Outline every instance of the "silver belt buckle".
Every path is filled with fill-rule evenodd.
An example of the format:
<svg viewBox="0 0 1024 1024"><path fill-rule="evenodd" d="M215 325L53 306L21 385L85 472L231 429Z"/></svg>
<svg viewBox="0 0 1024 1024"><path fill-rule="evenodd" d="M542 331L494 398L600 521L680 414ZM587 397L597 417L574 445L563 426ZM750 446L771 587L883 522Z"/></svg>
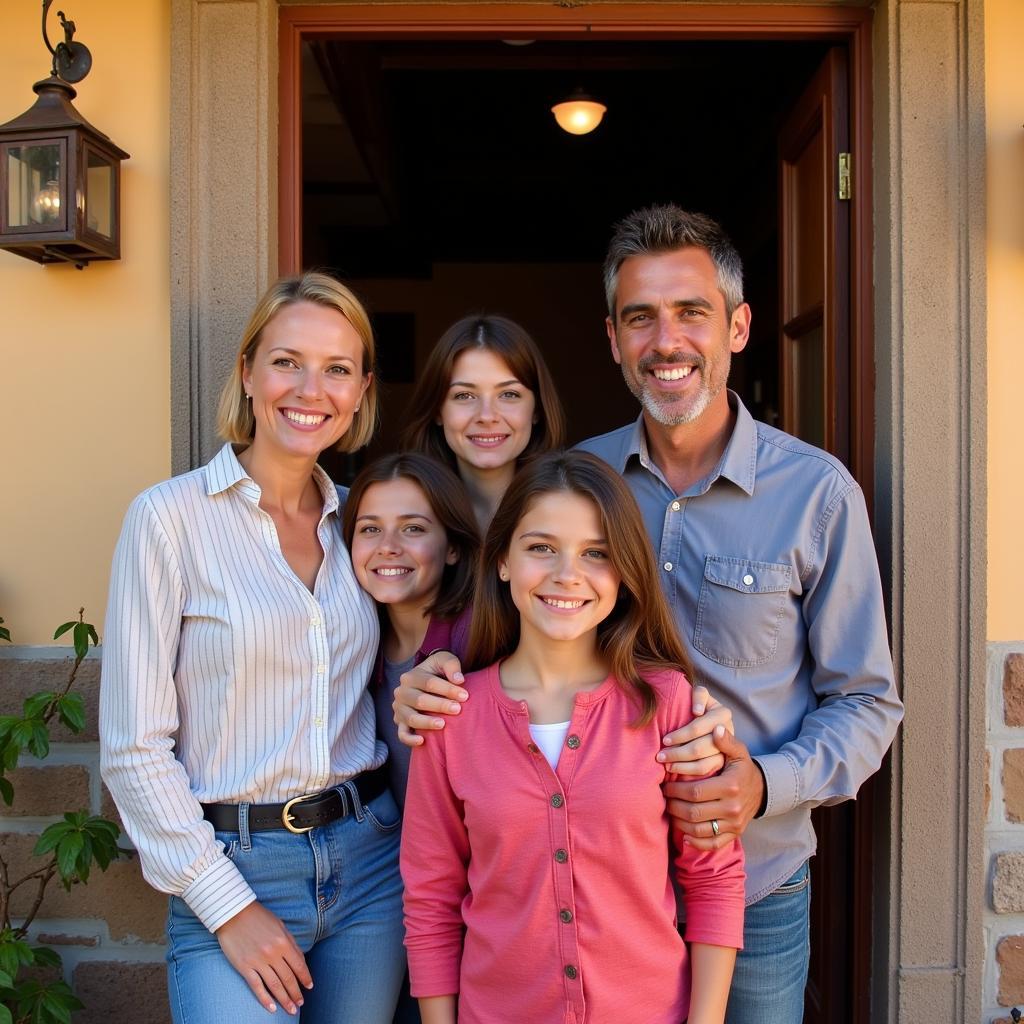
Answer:
<svg viewBox="0 0 1024 1024"><path fill-rule="evenodd" d="M281 818L283 827L293 834L304 834L312 830L315 826L301 827L297 827L292 824L294 819L290 812L293 805L313 799L321 794L313 794L301 795L286 802L282 811Z"/></svg>

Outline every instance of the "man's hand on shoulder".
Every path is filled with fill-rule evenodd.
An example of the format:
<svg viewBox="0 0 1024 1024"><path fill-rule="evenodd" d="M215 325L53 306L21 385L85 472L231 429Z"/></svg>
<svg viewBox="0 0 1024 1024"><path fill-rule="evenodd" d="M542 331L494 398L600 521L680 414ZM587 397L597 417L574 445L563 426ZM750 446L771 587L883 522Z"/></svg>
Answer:
<svg viewBox="0 0 1024 1024"><path fill-rule="evenodd" d="M421 745L424 739L417 734L417 730L435 730L444 728L444 720L433 715L458 715L461 710L461 703L469 697L462 685L464 679L459 659L449 652L439 650L400 677L400 684L394 691L393 711L400 741L410 747Z"/></svg>

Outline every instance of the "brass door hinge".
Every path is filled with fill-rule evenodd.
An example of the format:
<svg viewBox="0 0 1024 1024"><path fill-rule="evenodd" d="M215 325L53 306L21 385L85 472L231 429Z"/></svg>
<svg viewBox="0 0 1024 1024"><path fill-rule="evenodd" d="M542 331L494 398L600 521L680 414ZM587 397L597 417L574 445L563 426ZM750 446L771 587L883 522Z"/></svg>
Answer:
<svg viewBox="0 0 1024 1024"><path fill-rule="evenodd" d="M838 198L841 200L850 200L852 191L851 184L851 153L845 152L838 155Z"/></svg>

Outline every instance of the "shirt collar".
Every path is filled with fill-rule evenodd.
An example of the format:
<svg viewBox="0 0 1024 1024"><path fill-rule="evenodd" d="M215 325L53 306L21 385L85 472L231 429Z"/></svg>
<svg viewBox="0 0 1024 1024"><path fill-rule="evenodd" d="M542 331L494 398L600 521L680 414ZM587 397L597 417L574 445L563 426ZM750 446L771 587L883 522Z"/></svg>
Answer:
<svg viewBox="0 0 1024 1024"><path fill-rule="evenodd" d="M254 502L258 502L261 496L261 488L246 472L239 461L234 446L227 442L205 467L207 494L211 496L222 493L236 486L243 495ZM339 510L339 499L337 489L321 466L314 465L313 476L323 498L323 516Z"/></svg>
<svg viewBox="0 0 1024 1024"><path fill-rule="evenodd" d="M731 435L721 459L711 474L695 487L701 492L705 491L720 477L724 477L734 483L749 495L753 494L756 476L757 438L757 427L753 418L735 392L728 390L729 407L736 413L736 421ZM630 459L635 456L643 467L663 479L662 475L650 456L644 426L644 420L642 412L631 429L625 433L617 467L623 473Z"/></svg>

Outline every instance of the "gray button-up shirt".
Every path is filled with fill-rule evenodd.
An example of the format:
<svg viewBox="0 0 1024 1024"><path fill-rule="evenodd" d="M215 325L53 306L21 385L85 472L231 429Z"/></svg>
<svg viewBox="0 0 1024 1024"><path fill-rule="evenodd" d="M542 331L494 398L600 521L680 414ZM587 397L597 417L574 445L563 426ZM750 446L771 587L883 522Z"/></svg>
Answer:
<svg viewBox="0 0 1024 1024"><path fill-rule="evenodd" d="M878 570L862 491L843 465L829 454L754 419L731 391L729 401L738 418L720 464L705 478L677 496L649 456L642 416L633 424L579 444L621 471L638 501L657 556L662 584L693 658L698 680L733 711L737 736L745 742L766 776L767 802L764 816L751 822L745 834L748 903L758 901L791 876L817 845L809 817L812 807L852 799L861 784L876 771L903 715L895 687Z"/></svg>

